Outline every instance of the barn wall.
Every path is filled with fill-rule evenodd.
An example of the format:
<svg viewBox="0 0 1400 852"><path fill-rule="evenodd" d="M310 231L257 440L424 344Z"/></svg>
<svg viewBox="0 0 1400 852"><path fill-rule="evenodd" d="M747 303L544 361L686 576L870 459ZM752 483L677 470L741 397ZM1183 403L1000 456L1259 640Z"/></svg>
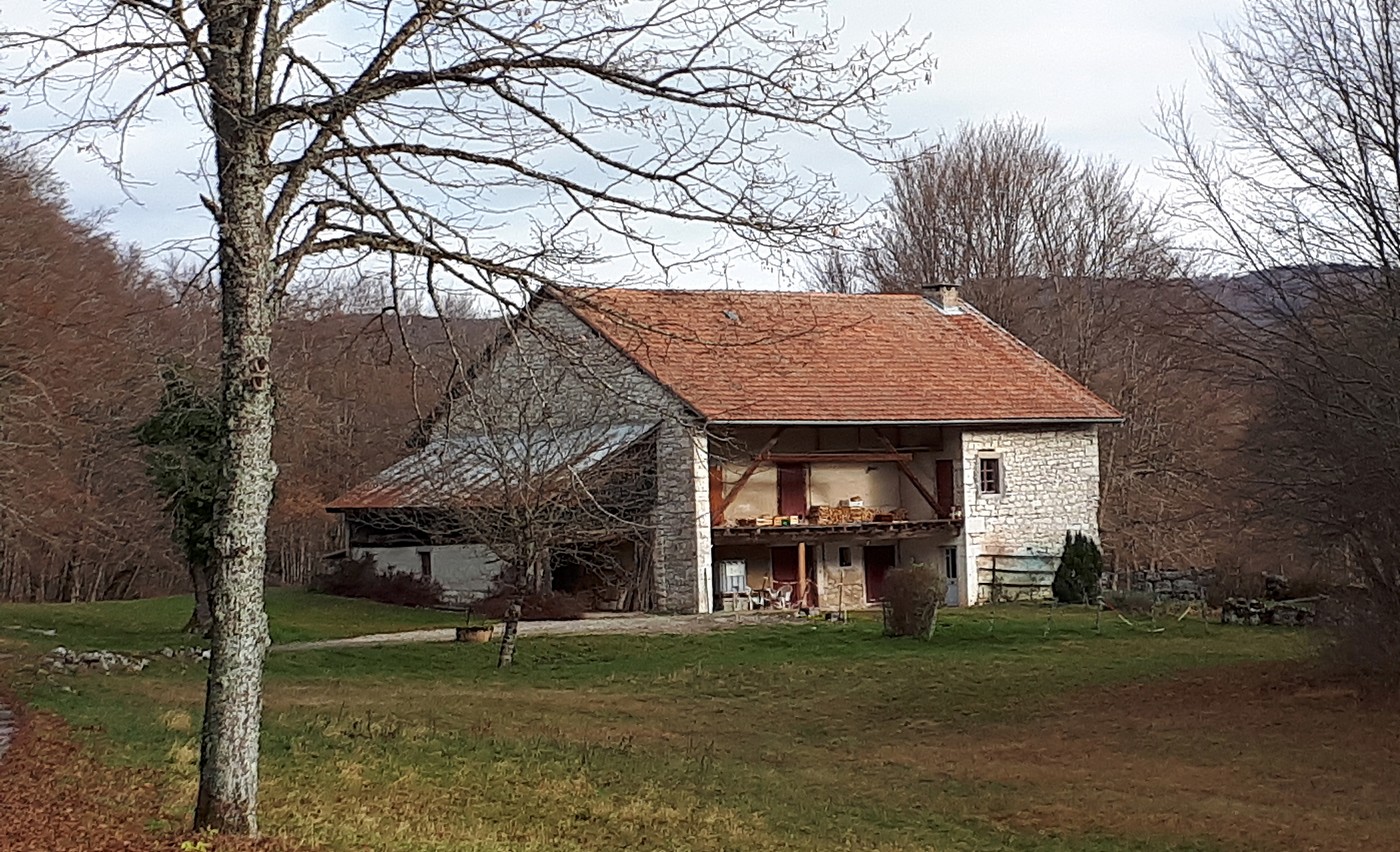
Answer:
<svg viewBox="0 0 1400 852"><path fill-rule="evenodd" d="M654 608L663 612L705 612L712 608L709 516L708 449L699 424L681 401L574 314L555 301L543 301L534 306L532 326L522 327L515 341L501 348L478 381L488 388L481 396L521 394L521 389L544 386L551 390L540 403L539 421L565 425L657 422L657 500L648 520L654 535L652 552ZM464 396L438 424L439 434L475 429L480 424Z"/></svg>
<svg viewBox="0 0 1400 852"><path fill-rule="evenodd" d="M976 594L972 602L1047 597L1067 530L1098 539L1099 459L1096 427L1083 426L1029 430L965 431L961 438L967 570L976 577ZM1003 486L1000 494L980 494L976 478L979 457L990 456L1001 458Z"/></svg>
<svg viewBox="0 0 1400 852"><path fill-rule="evenodd" d="M356 548L353 555L357 558L372 556L380 572L408 573L417 577L420 573L420 552L427 551L431 553L432 565L432 578L442 586L444 601L450 603L467 603L490 595L501 568L500 561L490 549L482 545L438 545L430 547L372 547Z"/></svg>
<svg viewBox="0 0 1400 852"><path fill-rule="evenodd" d="M792 427L783 432L771 452L796 453L864 450L882 452L888 449L878 435L893 436L896 446L916 449L910 466L929 491L935 490L935 460L948 459L955 461L955 490L951 503L959 503L961 493L957 485L957 444L945 442L943 431L936 427L891 428L825 426L817 427ZM911 521L933 519L935 511L893 463L808 463L808 505L837 505L858 496L867 507L886 509L905 508ZM711 442L710 453L722 467L726 491L733 487L774 432L771 427L734 429L731 434ZM753 474L724 513L727 520L775 515L778 511L777 472L775 465L763 464Z"/></svg>

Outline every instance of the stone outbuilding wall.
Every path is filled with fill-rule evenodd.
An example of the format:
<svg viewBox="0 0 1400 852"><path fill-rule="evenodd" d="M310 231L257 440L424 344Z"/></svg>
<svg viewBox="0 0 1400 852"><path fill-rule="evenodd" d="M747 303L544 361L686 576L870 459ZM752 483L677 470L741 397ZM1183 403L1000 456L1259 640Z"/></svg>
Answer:
<svg viewBox="0 0 1400 852"><path fill-rule="evenodd" d="M501 394L529 394L531 386L551 388L550 398L542 401L544 419L570 423L591 418L600 423L657 422L657 502L651 514L654 610L687 613L711 609L711 548L709 520L708 451L701 425L684 403L563 305L546 299L532 307L531 322L519 325L515 339L502 347L478 382L496 382ZM438 428L471 430L474 426L470 405L462 399Z"/></svg>
<svg viewBox="0 0 1400 852"><path fill-rule="evenodd" d="M1096 426L1041 426L990 431L972 430L963 431L961 460L965 535L965 569L974 582L962 603L1048 598L1067 532L1079 532L1098 540L1099 458ZM1001 492L982 493L977 475L981 458L996 458L1001 464Z"/></svg>

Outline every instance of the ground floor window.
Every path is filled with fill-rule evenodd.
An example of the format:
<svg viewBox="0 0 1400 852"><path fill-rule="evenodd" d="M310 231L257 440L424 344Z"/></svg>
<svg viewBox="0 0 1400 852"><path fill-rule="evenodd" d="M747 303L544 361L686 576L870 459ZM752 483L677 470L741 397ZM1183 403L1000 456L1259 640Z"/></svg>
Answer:
<svg viewBox="0 0 1400 852"><path fill-rule="evenodd" d="M421 577L425 579L431 579L433 575L432 564L432 554L431 550L418 550L419 562L419 572Z"/></svg>
<svg viewBox="0 0 1400 852"><path fill-rule="evenodd" d="M945 577L951 581L956 581L958 577L958 550L956 546L943 547Z"/></svg>

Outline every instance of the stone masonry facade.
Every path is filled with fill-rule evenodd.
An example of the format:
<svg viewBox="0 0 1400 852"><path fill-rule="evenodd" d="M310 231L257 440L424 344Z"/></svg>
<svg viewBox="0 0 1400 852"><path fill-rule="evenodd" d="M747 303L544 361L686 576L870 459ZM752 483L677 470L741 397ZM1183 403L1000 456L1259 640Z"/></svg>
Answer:
<svg viewBox="0 0 1400 852"><path fill-rule="evenodd" d="M544 404L547 416L569 422L595 417L598 422L657 422L657 500L651 515L654 609L667 612L693 612L710 608L711 570L707 445L701 425L679 399L559 303L544 300L532 312L533 326L524 328L514 342L493 359L489 373L479 380L496 382L506 389L544 385L556 391ZM453 428L471 429L473 424L466 408Z"/></svg>
<svg viewBox="0 0 1400 852"><path fill-rule="evenodd" d="M1042 426L997 430L966 430L962 435L962 480L964 513L964 572L977 583L968 590L964 604L1001 598L1047 597L1066 532L1079 532L1098 540L1099 480L1099 455L1096 426ZM978 478L979 459L994 458L1000 462L1001 484L1000 493L982 493Z"/></svg>

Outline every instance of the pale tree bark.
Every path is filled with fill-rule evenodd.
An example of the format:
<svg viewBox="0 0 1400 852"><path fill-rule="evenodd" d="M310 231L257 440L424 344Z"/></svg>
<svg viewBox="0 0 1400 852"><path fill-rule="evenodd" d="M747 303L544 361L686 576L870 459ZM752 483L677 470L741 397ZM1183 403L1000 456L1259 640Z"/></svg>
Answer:
<svg viewBox="0 0 1400 852"><path fill-rule="evenodd" d="M221 391L226 433L215 519L215 552L219 561L211 586L213 621L200 765L200 783L194 827L255 836L263 662L269 640L264 603L267 523L276 471L272 458L273 396L269 370L275 295L268 289L273 277L271 242L262 210L268 182L265 171L271 136L248 118L255 112L254 77L258 0L208 4L209 47L204 65L210 87L219 195L219 279L222 295Z"/></svg>

